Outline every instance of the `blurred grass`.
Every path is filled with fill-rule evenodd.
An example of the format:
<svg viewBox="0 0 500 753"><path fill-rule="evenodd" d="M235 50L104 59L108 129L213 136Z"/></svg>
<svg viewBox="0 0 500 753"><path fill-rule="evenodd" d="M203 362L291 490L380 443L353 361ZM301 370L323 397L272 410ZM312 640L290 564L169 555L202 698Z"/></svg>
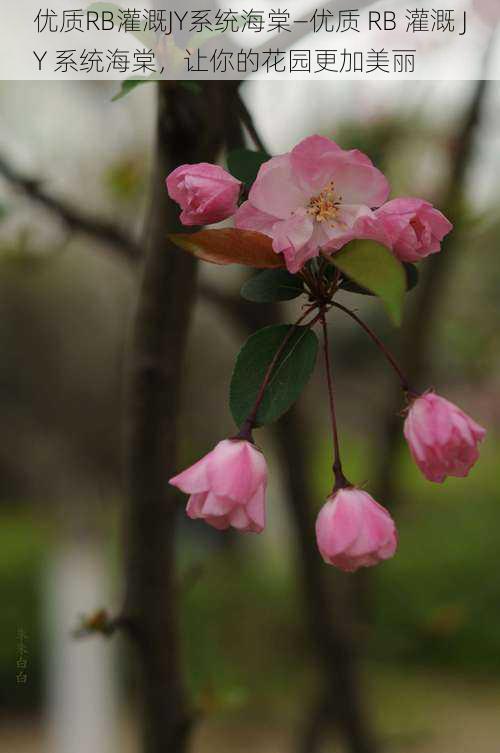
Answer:
<svg viewBox="0 0 500 753"><path fill-rule="evenodd" d="M40 578L43 573L43 562L49 546L49 541L46 530L28 514L10 511L0 514L0 583L1 605L0 636L0 707L30 708L38 702L42 687L42 658L43 654L41 588ZM20 671L16 665L18 659L17 634L18 629L27 633L26 643L28 667L24 670L28 675L29 681L25 684L16 684L16 674Z"/></svg>

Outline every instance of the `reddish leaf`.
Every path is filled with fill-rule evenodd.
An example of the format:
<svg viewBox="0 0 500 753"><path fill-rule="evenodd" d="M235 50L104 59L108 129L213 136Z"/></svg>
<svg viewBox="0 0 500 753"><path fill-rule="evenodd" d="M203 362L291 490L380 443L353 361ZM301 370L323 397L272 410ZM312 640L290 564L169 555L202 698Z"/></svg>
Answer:
<svg viewBox="0 0 500 753"><path fill-rule="evenodd" d="M283 256L274 252L272 248L272 240L267 236L261 233L233 228L224 228L226 229L204 230L189 234L173 234L168 237L177 246L202 260L220 265L239 264L257 268L277 268L284 267L284 261Z"/></svg>

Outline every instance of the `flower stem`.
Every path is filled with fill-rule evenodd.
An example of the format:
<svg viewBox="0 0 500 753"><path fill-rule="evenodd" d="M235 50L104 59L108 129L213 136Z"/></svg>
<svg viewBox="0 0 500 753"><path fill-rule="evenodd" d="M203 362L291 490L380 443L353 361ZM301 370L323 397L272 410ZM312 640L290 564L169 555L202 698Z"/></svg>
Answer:
<svg viewBox="0 0 500 753"><path fill-rule="evenodd" d="M328 335L326 320L323 310L320 315L323 332L323 341L325 365L326 377L328 390L334 449L334 454L333 471L335 479L334 492L350 484L349 483L343 473L340 455L340 449L335 407L333 381L329 350Z"/></svg>
<svg viewBox="0 0 500 753"><path fill-rule="evenodd" d="M391 366L397 374L400 380L402 390L409 395L418 395L418 393L412 390L410 387L406 376L392 354L387 347L373 330L359 317L351 310L334 300L331 305L341 310L353 319L364 330L377 346L384 355Z"/></svg>
<svg viewBox="0 0 500 753"><path fill-rule="evenodd" d="M291 338L295 333L298 326L318 307L318 303L313 303L290 328L273 357L267 369L263 380L260 387L254 404L250 412L235 439L244 439L252 442L252 431L255 426L258 412L264 397L275 368ZM320 318L322 314L320 313L304 326L311 328Z"/></svg>

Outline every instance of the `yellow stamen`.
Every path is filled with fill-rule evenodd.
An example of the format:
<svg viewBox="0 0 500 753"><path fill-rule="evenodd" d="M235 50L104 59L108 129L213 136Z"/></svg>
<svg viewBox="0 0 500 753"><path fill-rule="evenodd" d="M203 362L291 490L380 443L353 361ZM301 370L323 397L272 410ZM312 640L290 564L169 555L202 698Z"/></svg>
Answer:
<svg viewBox="0 0 500 753"><path fill-rule="evenodd" d="M332 222L336 220L342 200L342 197L336 194L333 181L331 181L320 193L318 196L312 197L308 208L307 213L316 219L317 222L322 223L327 221Z"/></svg>

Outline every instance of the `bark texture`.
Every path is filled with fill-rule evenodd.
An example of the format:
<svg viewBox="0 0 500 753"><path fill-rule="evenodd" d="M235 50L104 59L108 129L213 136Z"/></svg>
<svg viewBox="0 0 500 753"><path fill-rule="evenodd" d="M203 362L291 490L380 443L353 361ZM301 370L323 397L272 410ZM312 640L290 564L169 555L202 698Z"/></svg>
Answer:
<svg viewBox="0 0 500 753"><path fill-rule="evenodd" d="M234 87L223 83L206 83L201 94L190 93L179 86L164 82L158 85L157 143L155 152L151 210L147 222L144 244L145 260L136 316L132 355L129 440L129 507L127 516L125 616L137 648L142 677L144 753L183 753L187 748L192 719L183 684L177 628L177 588L175 571L176 493L167 483L176 470L177 422L181 395L182 365L196 284L196 264L193 258L175 248L168 240L168 234L179 229L177 207L169 200L164 183L166 175L179 164L215 160L223 143L225 119L234 95Z"/></svg>

